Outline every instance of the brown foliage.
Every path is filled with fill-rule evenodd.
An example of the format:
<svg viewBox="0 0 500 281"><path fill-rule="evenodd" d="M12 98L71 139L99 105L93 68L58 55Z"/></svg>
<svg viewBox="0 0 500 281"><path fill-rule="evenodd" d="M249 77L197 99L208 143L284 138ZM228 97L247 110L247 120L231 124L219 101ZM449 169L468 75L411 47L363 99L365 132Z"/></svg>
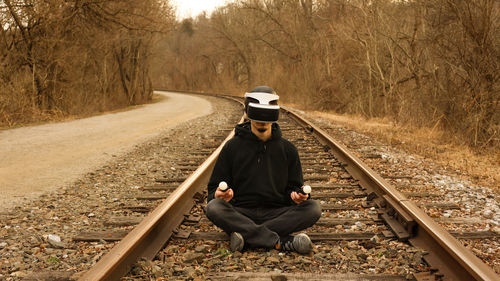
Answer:
<svg viewBox="0 0 500 281"><path fill-rule="evenodd" d="M500 114L499 106L500 48L500 3L494 0L426 0L422 1L358 0L239 0L216 10L209 18L205 15L179 23L177 30L164 46L168 54L162 62L170 67L158 80L159 85L173 85L179 89L222 91L240 93L260 84L267 84L275 87L284 100L315 109L326 109L372 117L388 117L399 123L442 128L454 136L456 141L466 143L474 147L499 146Z"/></svg>
<svg viewBox="0 0 500 281"><path fill-rule="evenodd" d="M172 11L167 1L162 2L154 0L135 1L131 0L120 1L116 0L93 1L83 0L62 1L54 0L2 0L0 4L0 126L7 126L44 119L54 114L82 114L112 109L126 105L142 103L151 99L152 87L149 74L152 48L158 34L165 31L173 21Z"/></svg>

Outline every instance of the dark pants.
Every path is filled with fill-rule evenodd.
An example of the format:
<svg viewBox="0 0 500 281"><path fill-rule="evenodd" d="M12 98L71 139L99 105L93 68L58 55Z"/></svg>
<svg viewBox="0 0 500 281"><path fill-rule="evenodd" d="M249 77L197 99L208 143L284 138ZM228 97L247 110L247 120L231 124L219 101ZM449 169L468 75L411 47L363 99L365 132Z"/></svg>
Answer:
<svg viewBox="0 0 500 281"><path fill-rule="evenodd" d="M319 203L314 200L308 200L298 205L274 208L246 208L236 207L221 199L213 199L207 204L206 215L214 224L222 229L227 233L238 232L243 236L246 245L254 247L261 247L270 248L274 247L280 237L286 236L294 232L302 230L311 226L321 217L321 207Z"/></svg>

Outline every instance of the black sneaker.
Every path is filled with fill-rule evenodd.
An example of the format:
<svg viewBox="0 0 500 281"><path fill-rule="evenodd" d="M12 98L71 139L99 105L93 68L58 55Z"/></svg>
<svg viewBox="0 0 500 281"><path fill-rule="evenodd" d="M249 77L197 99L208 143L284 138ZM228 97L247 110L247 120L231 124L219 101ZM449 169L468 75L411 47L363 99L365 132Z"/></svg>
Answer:
<svg viewBox="0 0 500 281"><path fill-rule="evenodd" d="M280 239L276 245L275 249L282 251L294 251L300 254L306 254L311 252L312 250L312 243L310 239L305 233L302 233L295 236L289 236L285 238L280 238Z"/></svg>
<svg viewBox="0 0 500 281"><path fill-rule="evenodd" d="M232 252L240 251L243 249L244 245L244 240L241 234L237 232L233 232L230 236L230 248Z"/></svg>

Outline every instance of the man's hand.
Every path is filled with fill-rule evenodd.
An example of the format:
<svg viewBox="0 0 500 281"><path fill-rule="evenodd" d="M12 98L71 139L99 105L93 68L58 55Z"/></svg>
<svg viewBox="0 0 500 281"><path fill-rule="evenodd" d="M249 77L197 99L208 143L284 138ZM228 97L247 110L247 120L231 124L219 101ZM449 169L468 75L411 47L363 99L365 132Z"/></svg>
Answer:
<svg viewBox="0 0 500 281"><path fill-rule="evenodd" d="M228 189L225 191L220 190L218 187L214 195L214 198L221 199L222 199L227 202L228 202L233 198L234 194L234 193L232 189Z"/></svg>
<svg viewBox="0 0 500 281"><path fill-rule="evenodd" d="M294 203L299 204L307 200L308 199L308 195L300 193L298 193L294 191L294 192L291 193L290 196L293 202L296 202Z"/></svg>

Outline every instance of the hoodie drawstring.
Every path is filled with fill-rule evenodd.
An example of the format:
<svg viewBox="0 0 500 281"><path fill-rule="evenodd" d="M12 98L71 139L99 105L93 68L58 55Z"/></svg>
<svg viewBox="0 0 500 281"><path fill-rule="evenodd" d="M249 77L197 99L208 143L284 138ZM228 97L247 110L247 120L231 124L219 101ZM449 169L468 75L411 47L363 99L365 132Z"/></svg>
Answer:
<svg viewBox="0 0 500 281"><path fill-rule="evenodd" d="M260 164L261 160L261 156L262 158L265 153L266 153L267 147L265 143L263 143L260 147L260 149L258 151L258 164Z"/></svg>

